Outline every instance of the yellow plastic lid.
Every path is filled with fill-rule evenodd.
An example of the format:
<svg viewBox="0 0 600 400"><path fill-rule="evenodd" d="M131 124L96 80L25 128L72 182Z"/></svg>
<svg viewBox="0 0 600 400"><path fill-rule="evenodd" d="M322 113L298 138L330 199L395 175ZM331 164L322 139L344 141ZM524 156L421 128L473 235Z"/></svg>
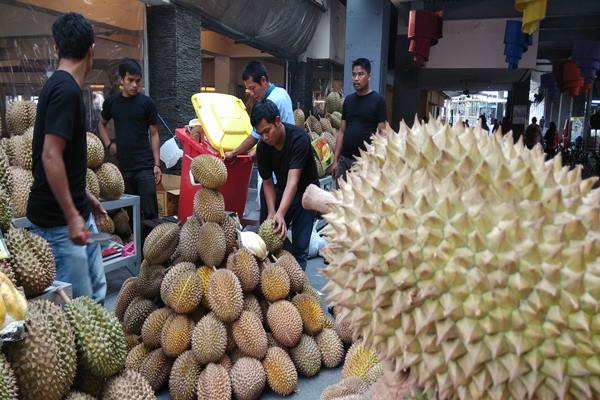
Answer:
<svg viewBox="0 0 600 400"><path fill-rule="evenodd" d="M206 137L211 146L223 155L225 152L233 150L241 144L252 131L252 125L244 104L240 99L232 95L215 93L197 93L192 96L191 101L199 121Z"/></svg>

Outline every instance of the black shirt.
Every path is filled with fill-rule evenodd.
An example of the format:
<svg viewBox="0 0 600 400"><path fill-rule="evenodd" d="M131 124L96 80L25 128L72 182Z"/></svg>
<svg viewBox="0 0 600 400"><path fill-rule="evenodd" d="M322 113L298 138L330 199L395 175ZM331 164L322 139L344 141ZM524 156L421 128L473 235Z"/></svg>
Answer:
<svg viewBox="0 0 600 400"><path fill-rule="evenodd" d="M27 216L30 221L39 226L47 228L67 225L64 215L48 184L42 161L42 154L45 135L49 134L58 136L66 140L63 156L70 192L75 206L83 218L87 220L91 211L86 195L87 141L85 126L85 108L80 87L70 74L64 71L58 70L48 80L43 88L38 101L32 148L32 170L34 181L29 198L27 210Z"/></svg>
<svg viewBox="0 0 600 400"><path fill-rule="evenodd" d="M372 134L376 133L378 123L383 122L387 120L387 112L384 98L375 91L371 91L368 95L360 96L354 93L346 97L343 105L342 120L346 120L346 128L344 132L342 150L342 155L349 158L360 155L359 149L365 150L364 141L370 143Z"/></svg>
<svg viewBox="0 0 600 400"><path fill-rule="evenodd" d="M142 94L138 94L133 97L125 97L120 94L105 99L102 111L102 118L106 121L114 118L117 149L117 156L121 172L133 172L145 169L153 169L154 161L149 138L149 126L157 123L157 112L156 107L152 99Z"/></svg>
<svg viewBox="0 0 600 400"><path fill-rule="evenodd" d="M274 172L277 180L276 187L281 190L285 190L289 170L294 169L300 169L302 170L296 195L302 195L309 184L314 183L318 180L317 168L315 162L309 136L301 129L291 124L283 123L286 135L284 146L280 152L272 146L268 145L262 140L258 142L256 154L259 172L263 180L272 179L272 173Z"/></svg>

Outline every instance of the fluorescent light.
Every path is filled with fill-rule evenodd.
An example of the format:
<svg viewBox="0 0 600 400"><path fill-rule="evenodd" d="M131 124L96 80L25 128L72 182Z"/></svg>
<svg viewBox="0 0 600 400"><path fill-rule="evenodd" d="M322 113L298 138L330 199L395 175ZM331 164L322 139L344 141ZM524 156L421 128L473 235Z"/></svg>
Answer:
<svg viewBox="0 0 600 400"><path fill-rule="evenodd" d="M592 104L600 104L600 99L596 99L598 100L592 100Z"/></svg>

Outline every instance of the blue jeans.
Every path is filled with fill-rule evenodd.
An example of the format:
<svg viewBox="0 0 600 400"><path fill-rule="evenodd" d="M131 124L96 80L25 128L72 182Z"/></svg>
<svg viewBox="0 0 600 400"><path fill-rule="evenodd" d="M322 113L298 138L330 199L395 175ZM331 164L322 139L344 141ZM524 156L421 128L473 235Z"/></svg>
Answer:
<svg viewBox="0 0 600 400"><path fill-rule="evenodd" d="M302 193L295 196L289 209L285 216L286 226L291 227L292 235L292 242L291 245L287 237L283 247L291 252L303 270L306 270L309 246L315 218L315 212L302 208ZM264 193L261 189L261 203L264 207L261 206L261 211L260 222L262 223L267 217L268 211L264 197ZM275 209L278 209L284 192L276 186L275 190L276 194L276 200Z"/></svg>
<svg viewBox="0 0 600 400"><path fill-rule="evenodd" d="M85 246L79 246L72 243L69 238L67 226L62 226L50 228L43 228L33 224L31 232L44 238L50 245L56 262L57 280L72 284L73 297L86 296L91 297L95 302L103 304L106 296L107 286L100 245L96 243ZM92 233L98 232L93 216L91 214L87 221L87 228Z"/></svg>

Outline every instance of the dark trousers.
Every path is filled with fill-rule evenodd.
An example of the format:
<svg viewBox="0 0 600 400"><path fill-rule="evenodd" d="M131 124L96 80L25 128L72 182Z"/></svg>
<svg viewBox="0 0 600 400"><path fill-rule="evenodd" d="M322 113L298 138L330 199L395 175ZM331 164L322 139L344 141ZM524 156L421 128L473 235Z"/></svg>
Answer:
<svg viewBox="0 0 600 400"><path fill-rule="evenodd" d="M152 168L133 172L124 172L123 175L125 186L125 193L140 196L141 220L158 218L158 207L156 193L155 179Z"/></svg>
<svg viewBox="0 0 600 400"><path fill-rule="evenodd" d="M284 248L292 253L304 271L305 270L308 258L308 251L315 218L315 212L304 209L301 204L302 194L296 194L288 211L285 216L286 226L291 227L292 235L292 243L286 237ZM265 198L264 193L261 187L261 200L260 221L261 223L268 217L268 209ZM276 197L275 210L279 207L284 191L276 187L275 189Z"/></svg>

